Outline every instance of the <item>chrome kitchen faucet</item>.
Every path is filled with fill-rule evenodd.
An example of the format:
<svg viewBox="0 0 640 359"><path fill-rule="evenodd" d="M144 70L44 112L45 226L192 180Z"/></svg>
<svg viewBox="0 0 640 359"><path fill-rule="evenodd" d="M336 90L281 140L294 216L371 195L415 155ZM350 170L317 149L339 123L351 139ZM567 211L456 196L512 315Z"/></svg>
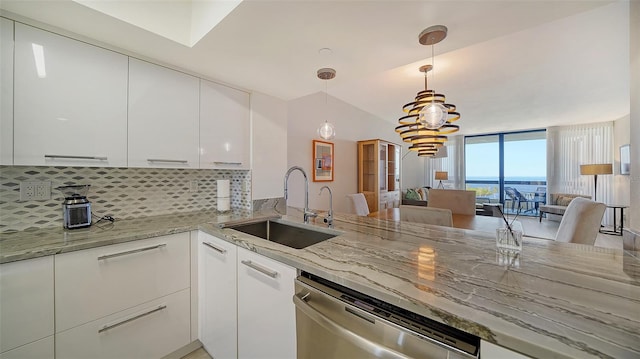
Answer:
<svg viewBox="0 0 640 359"><path fill-rule="evenodd" d="M305 193L304 216L304 223L309 223L309 218L312 217L314 218L317 217L317 213L310 211L308 204L308 178L306 173L301 167L297 166L292 166L294 167L289 168L285 175L284 180L284 192L285 204L286 206L286 201L288 197L288 193L287 182L290 174L295 170L299 170L303 174L305 182Z"/></svg>
<svg viewBox="0 0 640 359"><path fill-rule="evenodd" d="M324 218L324 222L328 224L326 225L331 228L333 227L333 220L332 199L332 192L330 188L330 187L326 186L321 187L320 190L319 194L320 196L325 188L328 190L330 198L329 201L329 210L326 217Z"/></svg>

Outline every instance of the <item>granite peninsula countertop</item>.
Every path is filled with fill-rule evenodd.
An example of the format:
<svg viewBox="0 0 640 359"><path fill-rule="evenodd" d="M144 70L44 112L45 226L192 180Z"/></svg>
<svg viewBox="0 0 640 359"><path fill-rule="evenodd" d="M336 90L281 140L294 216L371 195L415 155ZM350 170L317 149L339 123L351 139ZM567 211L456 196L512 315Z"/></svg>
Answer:
<svg viewBox="0 0 640 359"><path fill-rule="evenodd" d="M525 238L523 250L518 257L503 256L496 252L494 234L467 230L403 222L394 222L346 214L335 214L334 229L344 234L303 249L297 250L250 236L231 229L221 229L216 223L268 216L275 213L234 212L221 216L210 211L118 221L79 230L48 229L0 235L0 263L9 262L193 230L201 230L256 252L476 335L488 341L535 358L640 358L640 263L637 256L618 250L529 238ZM302 215L300 210L289 208L283 219L300 223Z"/></svg>

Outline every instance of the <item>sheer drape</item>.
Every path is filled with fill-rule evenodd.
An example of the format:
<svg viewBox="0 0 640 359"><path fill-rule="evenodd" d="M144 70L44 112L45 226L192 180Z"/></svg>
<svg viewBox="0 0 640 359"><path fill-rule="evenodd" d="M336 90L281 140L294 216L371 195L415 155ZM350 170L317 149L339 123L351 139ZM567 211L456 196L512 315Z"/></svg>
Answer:
<svg viewBox="0 0 640 359"><path fill-rule="evenodd" d="M437 187L439 182L440 181L435 180L435 171L448 171L448 180L446 186L447 188L464 189L464 165L463 149L464 143L463 136L453 136L446 142L447 152L447 157L439 158L425 158L425 176L427 185L433 187Z"/></svg>
<svg viewBox="0 0 640 359"><path fill-rule="evenodd" d="M547 173L548 193L565 193L590 195L594 199L594 175L580 175L580 165L589 164L614 164L614 153L613 122L600 123L557 127L551 127L547 129ZM613 175L599 175L597 183L597 202L612 203L613 198ZM611 211L606 211L603 222L606 226L613 224Z"/></svg>

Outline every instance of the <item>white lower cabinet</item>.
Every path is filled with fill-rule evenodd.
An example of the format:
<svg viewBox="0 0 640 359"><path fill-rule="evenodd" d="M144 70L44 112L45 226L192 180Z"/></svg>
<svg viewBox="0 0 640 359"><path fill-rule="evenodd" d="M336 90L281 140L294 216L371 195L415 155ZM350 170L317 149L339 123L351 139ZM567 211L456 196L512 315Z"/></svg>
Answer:
<svg viewBox="0 0 640 359"><path fill-rule="evenodd" d="M54 337L53 335L39 340L19 347L0 354L0 359L54 359Z"/></svg>
<svg viewBox="0 0 640 359"><path fill-rule="evenodd" d="M154 299L189 287L190 279L190 268L189 233L176 234L56 255L55 263L56 331L60 332Z"/></svg>
<svg viewBox="0 0 640 359"><path fill-rule="evenodd" d="M75 358L110 359L114 358L125 359L141 359L145 358L154 359L160 358L190 343L190 290L186 289L181 291L82 325L56 334L56 358Z"/></svg>
<svg viewBox="0 0 640 359"><path fill-rule="evenodd" d="M199 338L205 349L213 358L220 359L237 358L237 292L236 288L237 268L236 262L237 258L237 249L236 245L202 232L198 232L198 280L199 296L198 300L199 326Z"/></svg>
<svg viewBox="0 0 640 359"><path fill-rule="evenodd" d="M55 255L55 281L56 359L81 358L159 358L189 344L191 338L190 257L190 234L186 232Z"/></svg>
<svg viewBox="0 0 640 359"><path fill-rule="evenodd" d="M214 359L260 359L265 358L281 359L296 358L295 308L292 299L294 292L294 281L297 274L296 269L200 231L198 237L199 338L207 351Z"/></svg>
<svg viewBox="0 0 640 359"><path fill-rule="evenodd" d="M270 358L279 359L296 358L296 343L295 310L292 298L294 294L294 281L297 273L296 269L243 248L238 248L238 358L245 359Z"/></svg>
<svg viewBox="0 0 640 359"><path fill-rule="evenodd" d="M483 359L527 359L530 357L515 352L508 349L486 341L482 340L480 348L480 357Z"/></svg>
<svg viewBox="0 0 640 359"><path fill-rule="evenodd" d="M46 346L30 345L44 338L52 336L54 331L54 273L53 256L37 258L8 263L0 265L0 352L3 358L12 358L21 353L25 353L25 357L42 358L53 358L53 345L48 352Z"/></svg>

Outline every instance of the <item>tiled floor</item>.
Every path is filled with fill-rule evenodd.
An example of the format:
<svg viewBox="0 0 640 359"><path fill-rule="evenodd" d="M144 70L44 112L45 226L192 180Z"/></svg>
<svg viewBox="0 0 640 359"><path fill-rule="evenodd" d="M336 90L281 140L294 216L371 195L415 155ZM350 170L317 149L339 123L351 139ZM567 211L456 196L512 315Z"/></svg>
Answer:
<svg viewBox="0 0 640 359"><path fill-rule="evenodd" d="M182 359L212 359L212 357L202 348L200 348L196 350L181 358Z"/></svg>

